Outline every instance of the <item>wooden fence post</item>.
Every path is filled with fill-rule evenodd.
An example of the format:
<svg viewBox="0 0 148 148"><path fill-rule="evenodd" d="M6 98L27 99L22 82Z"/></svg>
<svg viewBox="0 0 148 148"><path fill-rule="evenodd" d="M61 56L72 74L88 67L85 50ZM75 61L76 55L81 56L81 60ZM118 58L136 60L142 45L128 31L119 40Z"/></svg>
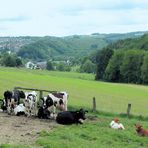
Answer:
<svg viewBox="0 0 148 148"><path fill-rule="evenodd" d="M93 99L93 112L96 112L96 100L94 96Z"/></svg>
<svg viewBox="0 0 148 148"><path fill-rule="evenodd" d="M131 104L128 104L127 111L127 116L129 119L130 116Z"/></svg>
<svg viewBox="0 0 148 148"><path fill-rule="evenodd" d="M43 91L38 91L40 92L39 95L39 101L43 96Z"/></svg>

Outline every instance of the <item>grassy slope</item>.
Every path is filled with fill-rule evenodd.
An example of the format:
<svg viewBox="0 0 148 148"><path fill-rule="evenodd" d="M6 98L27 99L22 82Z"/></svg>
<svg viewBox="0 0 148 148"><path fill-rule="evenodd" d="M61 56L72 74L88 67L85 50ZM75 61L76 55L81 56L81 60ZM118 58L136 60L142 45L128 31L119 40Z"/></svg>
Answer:
<svg viewBox="0 0 148 148"><path fill-rule="evenodd" d="M91 108L92 104L92 99L95 95L97 102L97 109L99 110L116 113L126 112L127 104L130 103L132 104L132 114L139 115L148 115L147 109L148 95L148 86L132 85L111 83L99 82L93 81L93 75L85 74L70 73L56 72L52 72L36 70L31 70L7 68L0 68L0 98L3 98L3 92L8 89L13 89L13 87L17 86L33 88L52 90L67 91L69 94L69 105L75 107L82 107Z"/></svg>
<svg viewBox="0 0 148 148"><path fill-rule="evenodd" d="M64 90L68 91L70 95L69 102L73 107L78 106L85 106L89 108L91 105L91 98L95 95L98 103L97 106L99 110L119 112L125 111L126 106L129 101L132 102L133 107L132 111L136 114L140 114L147 115L146 105L147 101L147 96L148 88L145 86L132 85L120 84L113 84L109 83L97 82L93 81L93 76L85 74L82 76L81 74L69 73L50 72L44 71L36 71L20 69L16 69L0 68L0 96L2 97L3 91L7 89L11 89L15 86L30 87L46 89L55 90ZM5 144L0 147L5 148L39 147L40 146L46 148L70 148L74 147L83 148L90 148L88 147L96 148L100 147L103 148L107 148L111 147L116 148L137 148L141 147L146 148L148 147L148 139L141 137L137 136L134 128L134 124L138 122L142 124L144 128L148 129L148 121L141 121L136 119L132 119L120 118L126 129L125 131L118 131L108 128L108 126L113 117L109 117L103 116L99 114L94 114L99 117L94 120L87 120L83 125L79 125L65 126L60 125L49 132L45 130L40 133L40 138L32 145L11 145ZM144 106L145 104L145 108L139 106ZM141 100L135 100L140 99Z"/></svg>
<svg viewBox="0 0 148 148"><path fill-rule="evenodd" d="M112 119L113 118L108 117L108 118L101 116L97 119L93 121L86 121L85 124L77 126L78 125L66 126L60 126L60 124L58 128L53 129L53 131L48 133L47 131L42 131L39 138L36 143L39 145L46 147L57 148L60 146L62 148L69 148L73 147L84 148L91 148L89 147L96 148L100 147L103 148L111 148L109 147L116 148L135 148L144 147L144 148L148 147L148 138L145 138L137 136L136 131L135 133L134 124L138 121L134 120L121 119L121 121L125 126L126 129L123 131L114 130L109 128L109 124ZM143 126L148 129L148 125L147 122L142 122Z"/></svg>
<svg viewBox="0 0 148 148"><path fill-rule="evenodd" d="M109 126L110 121L111 123L112 117L106 117L99 115L99 117L92 120L88 120L88 118L83 125L72 125L68 126L60 125L53 127L52 131L47 131L46 129L40 133L39 137L37 141L31 145L26 145L28 144L22 146L15 144L17 145L12 145L4 144L3 143L2 148L23 148L40 147L40 146L44 148L75 148L73 147L82 148L112 148L147 148L148 146L148 138L146 137L139 137L136 133L134 126L135 123L140 122L144 127L148 129L148 122L146 121L138 121L134 119L132 119L120 118L120 121L124 124L125 128L125 130L123 131L110 129Z"/></svg>

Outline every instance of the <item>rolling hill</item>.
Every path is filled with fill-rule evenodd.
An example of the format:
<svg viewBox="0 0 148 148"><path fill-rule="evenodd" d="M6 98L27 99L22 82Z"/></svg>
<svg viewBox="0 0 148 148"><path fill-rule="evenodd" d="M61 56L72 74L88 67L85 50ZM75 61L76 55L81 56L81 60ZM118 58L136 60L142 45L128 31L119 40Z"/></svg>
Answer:
<svg viewBox="0 0 148 148"><path fill-rule="evenodd" d="M117 34L113 34L115 33L109 34L104 34L94 33L90 35L77 35L62 37L54 37L50 36L40 37L12 37L0 37L0 49L1 53L4 50L9 50L16 53L23 58L31 59L36 61L48 59L56 59L60 60L65 59L69 59L74 58L74 59L86 56L95 51L103 48L110 44L119 40L127 39L131 38L135 38L135 40L143 35L147 33L148 32L131 32L133 33Z"/></svg>
<svg viewBox="0 0 148 148"><path fill-rule="evenodd" d="M138 38L130 38L123 40L118 40L117 42L110 44L109 44L107 48L114 49L124 49L126 50L133 49L148 50L148 34L143 35L142 37Z"/></svg>

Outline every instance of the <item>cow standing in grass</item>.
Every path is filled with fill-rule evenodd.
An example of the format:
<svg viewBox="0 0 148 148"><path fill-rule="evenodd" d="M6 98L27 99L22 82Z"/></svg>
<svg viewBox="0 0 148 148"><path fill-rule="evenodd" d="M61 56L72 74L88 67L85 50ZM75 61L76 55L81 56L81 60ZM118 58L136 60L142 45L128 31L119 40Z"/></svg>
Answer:
<svg viewBox="0 0 148 148"><path fill-rule="evenodd" d="M41 107L39 108L38 112L38 116L39 118L43 118L47 117L46 113L48 113L48 118L51 114L54 117L56 114L57 110L62 111L67 111L67 110L68 94L65 92L52 92L54 93L50 93L46 96L48 97L45 97L41 98L43 102Z"/></svg>
<svg viewBox="0 0 148 148"><path fill-rule="evenodd" d="M12 91L8 91L8 90L4 92L4 93L3 108L2 106L3 111L5 108L9 114L14 112L14 110L15 106L20 104L20 98L25 98L25 93L22 91L16 90Z"/></svg>
<svg viewBox="0 0 148 148"><path fill-rule="evenodd" d="M24 102L25 106L25 113L27 116L28 117L32 116L36 116L37 102L37 92L33 91L31 92L25 92L25 98Z"/></svg>

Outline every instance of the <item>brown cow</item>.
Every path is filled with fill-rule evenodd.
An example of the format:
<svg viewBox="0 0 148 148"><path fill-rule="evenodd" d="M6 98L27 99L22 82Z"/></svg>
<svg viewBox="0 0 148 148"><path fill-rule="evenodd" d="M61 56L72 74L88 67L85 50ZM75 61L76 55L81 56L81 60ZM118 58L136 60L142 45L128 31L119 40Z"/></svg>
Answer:
<svg viewBox="0 0 148 148"><path fill-rule="evenodd" d="M138 135L141 136L145 137L148 136L148 130L143 129L141 125L139 124L135 124L136 130Z"/></svg>

